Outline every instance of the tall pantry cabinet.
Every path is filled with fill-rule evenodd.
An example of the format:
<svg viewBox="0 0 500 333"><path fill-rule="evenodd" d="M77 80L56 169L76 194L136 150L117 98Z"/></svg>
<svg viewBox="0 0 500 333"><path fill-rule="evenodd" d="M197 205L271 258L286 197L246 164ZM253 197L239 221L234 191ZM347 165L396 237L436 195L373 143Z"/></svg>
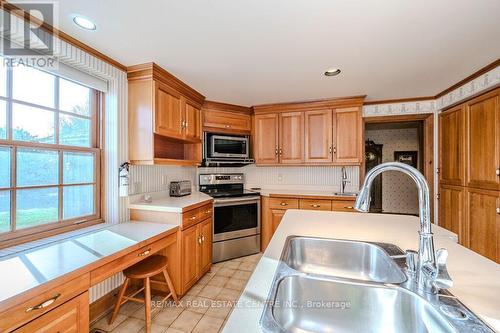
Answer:
<svg viewBox="0 0 500 333"><path fill-rule="evenodd" d="M444 111L439 115L440 145L439 149L440 155L439 177L440 185L439 197L440 225L458 234L460 243L474 251L490 259L500 263L500 88L499 88Z"/></svg>

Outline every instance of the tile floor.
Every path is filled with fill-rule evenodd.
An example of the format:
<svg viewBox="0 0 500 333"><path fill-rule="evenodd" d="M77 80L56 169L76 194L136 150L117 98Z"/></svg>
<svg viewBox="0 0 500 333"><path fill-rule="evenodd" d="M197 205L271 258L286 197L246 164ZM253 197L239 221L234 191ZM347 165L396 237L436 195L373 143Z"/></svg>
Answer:
<svg viewBox="0 0 500 333"><path fill-rule="evenodd" d="M161 311L153 315L152 322L152 333L173 333L192 332L215 333L221 331L231 311L232 305L239 297L262 254L256 254L219 263L213 265L211 270L194 285L182 299L180 306L160 304L152 304L161 307ZM101 332L120 333L137 333L145 331L144 310L142 305L132 302L126 302L121 308L116 320L111 326L107 323L109 315L101 319L92 326L90 330L96 329ZM160 297L154 297L153 301L160 299Z"/></svg>

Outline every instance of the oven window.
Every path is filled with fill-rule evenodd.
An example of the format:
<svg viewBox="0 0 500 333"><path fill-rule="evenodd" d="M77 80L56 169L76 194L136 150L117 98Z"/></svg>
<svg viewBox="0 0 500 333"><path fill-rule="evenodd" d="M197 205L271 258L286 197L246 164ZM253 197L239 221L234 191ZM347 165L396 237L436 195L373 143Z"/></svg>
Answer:
<svg viewBox="0 0 500 333"><path fill-rule="evenodd" d="M258 212L257 202L252 204L246 204L216 207L215 206L214 227L214 233L217 234L253 228L258 227L258 220L257 216Z"/></svg>
<svg viewBox="0 0 500 333"><path fill-rule="evenodd" d="M237 140L225 139L217 138L213 138L214 142L214 152L218 154L246 154L247 150L245 141Z"/></svg>

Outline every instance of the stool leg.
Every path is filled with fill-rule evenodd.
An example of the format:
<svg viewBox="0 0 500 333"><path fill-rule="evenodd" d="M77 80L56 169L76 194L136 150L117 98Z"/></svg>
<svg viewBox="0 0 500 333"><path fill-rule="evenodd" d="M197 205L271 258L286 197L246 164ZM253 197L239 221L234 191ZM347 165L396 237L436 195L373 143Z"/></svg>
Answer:
<svg viewBox="0 0 500 333"><path fill-rule="evenodd" d="M122 302L123 297L125 293L129 282L129 278L125 278L125 280L120 289L116 303L111 317L109 321L110 326L114 321L117 315Z"/></svg>
<svg viewBox="0 0 500 333"><path fill-rule="evenodd" d="M146 329L146 333L150 333L151 329L151 296L150 281L149 277L144 279L145 295L145 311Z"/></svg>
<svg viewBox="0 0 500 333"><path fill-rule="evenodd" d="M166 269L165 269L162 271L165 278L167 284L169 288L171 293L174 300L177 305L179 304L179 301L174 287L172 282Z"/></svg>

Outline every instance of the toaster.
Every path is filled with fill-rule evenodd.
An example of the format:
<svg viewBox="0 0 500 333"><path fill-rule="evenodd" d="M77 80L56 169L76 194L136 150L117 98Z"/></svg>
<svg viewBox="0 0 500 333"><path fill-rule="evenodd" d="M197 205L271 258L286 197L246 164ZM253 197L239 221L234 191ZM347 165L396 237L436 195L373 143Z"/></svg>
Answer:
<svg viewBox="0 0 500 333"><path fill-rule="evenodd" d="M186 180L184 181L175 181L170 183L170 196L173 197L178 197L185 196L191 194L191 182Z"/></svg>

